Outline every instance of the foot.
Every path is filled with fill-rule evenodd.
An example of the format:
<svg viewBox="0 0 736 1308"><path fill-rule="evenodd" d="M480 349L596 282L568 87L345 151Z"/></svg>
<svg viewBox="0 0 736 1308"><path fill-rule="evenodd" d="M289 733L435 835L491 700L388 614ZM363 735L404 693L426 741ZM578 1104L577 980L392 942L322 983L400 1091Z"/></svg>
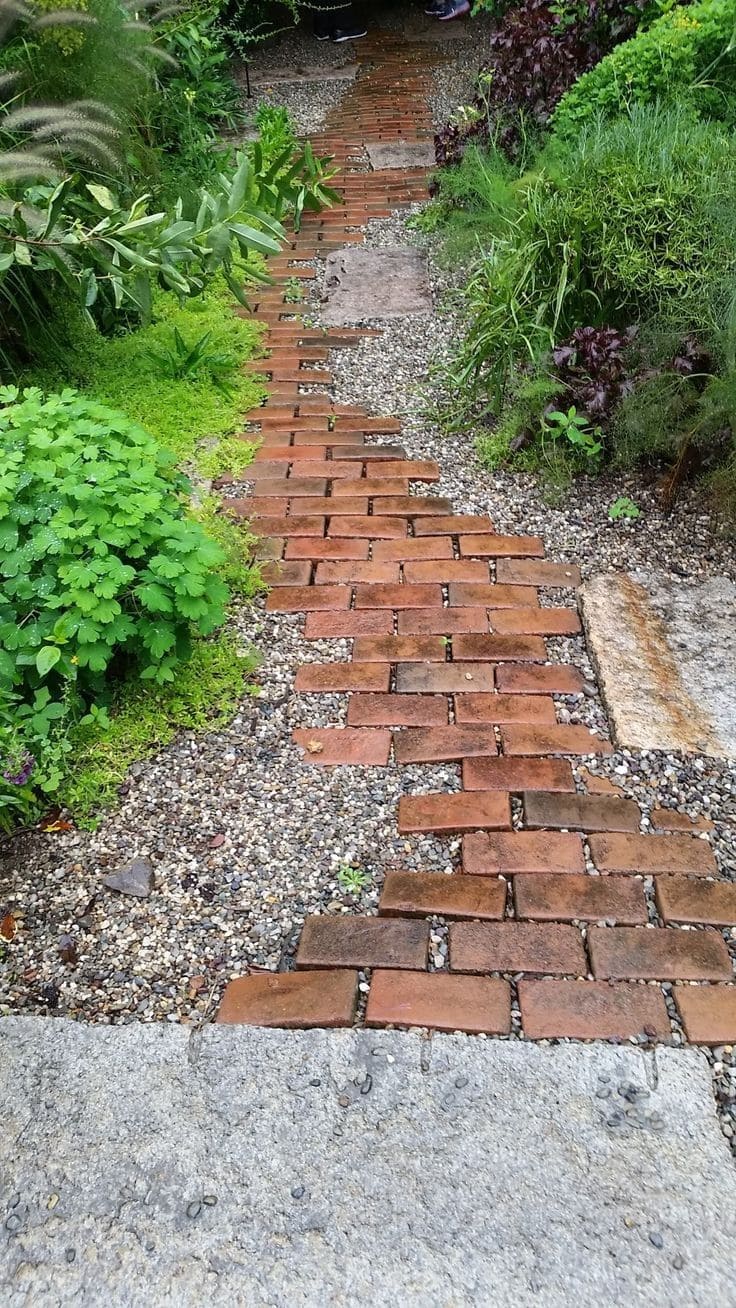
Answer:
<svg viewBox="0 0 736 1308"><path fill-rule="evenodd" d="M352 27L341 29L336 29L332 35L332 42L337 43L360 39L367 35L367 30L357 25Z"/></svg>
<svg viewBox="0 0 736 1308"><path fill-rule="evenodd" d="M425 14L433 17L437 17L447 8L448 0L430 0L430 2L425 8Z"/></svg>
<svg viewBox="0 0 736 1308"><path fill-rule="evenodd" d="M329 34L325 33L318 33L320 34L315 33L315 39L320 42L328 41L330 38Z"/></svg>
<svg viewBox="0 0 736 1308"><path fill-rule="evenodd" d="M458 18L468 13L470 9L470 5L469 0L449 0L440 13L435 15L441 21L447 21Z"/></svg>

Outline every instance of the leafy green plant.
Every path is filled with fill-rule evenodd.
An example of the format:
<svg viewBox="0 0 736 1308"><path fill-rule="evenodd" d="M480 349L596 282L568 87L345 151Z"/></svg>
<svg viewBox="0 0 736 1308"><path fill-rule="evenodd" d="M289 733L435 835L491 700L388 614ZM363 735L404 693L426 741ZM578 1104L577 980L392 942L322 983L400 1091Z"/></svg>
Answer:
<svg viewBox="0 0 736 1308"><path fill-rule="evenodd" d="M574 405L566 411L552 410L544 413L542 420L542 430L544 435L551 437L552 441L562 440L568 443L574 452L582 456L585 461L593 466L599 462L602 452L602 431L600 427L591 425L586 415L578 413Z"/></svg>
<svg viewBox="0 0 736 1308"><path fill-rule="evenodd" d="M106 678L133 668L145 681L173 681L175 667L190 655L192 633L207 634L223 622L228 590L213 570L222 562L223 552L186 513L188 482L174 469L172 457L157 447L148 434L120 414L68 391L45 397L37 389L0 389L0 443L2 450L0 489L0 686L7 694L17 690L28 702L47 683L56 699L69 684L87 704L103 694Z"/></svg>
<svg viewBox="0 0 736 1308"><path fill-rule="evenodd" d="M182 380L205 376L209 378L213 386L229 398L234 393L229 382L236 367L236 359L230 354L211 348L211 333L206 332L193 343L186 342L178 328L174 326L172 344L162 350L148 349L149 357L157 364L162 376Z"/></svg>
<svg viewBox="0 0 736 1308"><path fill-rule="evenodd" d="M298 303L304 300L304 291L302 283L298 277L291 277L286 279L284 286L284 294L283 298L286 303Z"/></svg>
<svg viewBox="0 0 736 1308"><path fill-rule="evenodd" d="M370 884L370 878L368 874L358 867L348 864L344 864L339 869L337 875L337 879L342 889L349 893L356 895L360 894L365 887Z"/></svg>
<svg viewBox="0 0 736 1308"><path fill-rule="evenodd" d="M608 514L609 518L614 521L622 519L631 520L638 518L641 512L635 502L626 496L622 496L615 499L609 507Z"/></svg>
<svg viewBox="0 0 736 1308"><path fill-rule="evenodd" d="M259 134L258 140L265 161L271 161L283 155L285 151L295 149L297 144L295 128L289 111L284 106L262 102L256 110L255 125Z"/></svg>

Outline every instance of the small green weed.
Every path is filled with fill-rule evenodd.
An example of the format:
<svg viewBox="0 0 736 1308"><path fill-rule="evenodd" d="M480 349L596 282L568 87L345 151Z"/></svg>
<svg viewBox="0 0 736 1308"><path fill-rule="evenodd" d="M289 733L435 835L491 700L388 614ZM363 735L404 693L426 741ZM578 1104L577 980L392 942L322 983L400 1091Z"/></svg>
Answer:
<svg viewBox="0 0 736 1308"><path fill-rule="evenodd" d="M575 406L571 406L567 411L554 410L545 414L542 419L542 428L544 435L550 436L555 443L559 438L569 443L573 451L583 456L584 460L591 465L595 465L599 460L603 449L601 427L592 426L586 416L578 413Z"/></svg>
<svg viewBox="0 0 736 1308"><path fill-rule="evenodd" d="M298 303L303 301L305 297L302 283L299 278L294 276L288 278L284 284L283 298L286 303Z"/></svg>
<svg viewBox="0 0 736 1308"><path fill-rule="evenodd" d="M344 864L339 869L337 875L337 879L342 889L352 894L357 895L370 883L370 876L364 871L358 867L350 864Z"/></svg>
<svg viewBox="0 0 736 1308"><path fill-rule="evenodd" d="M609 506L608 515L611 520L628 519L635 519L641 516L641 512L637 505L629 497L620 496Z"/></svg>

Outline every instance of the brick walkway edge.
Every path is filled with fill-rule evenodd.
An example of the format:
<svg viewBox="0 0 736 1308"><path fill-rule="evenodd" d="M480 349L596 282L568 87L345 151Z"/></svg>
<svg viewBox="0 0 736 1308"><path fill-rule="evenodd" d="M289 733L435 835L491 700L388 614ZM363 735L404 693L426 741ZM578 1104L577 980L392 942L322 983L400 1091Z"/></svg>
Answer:
<svg viewBox="0 0 736 1308"><path fill-rule="evenodd" d="M297 672L297 693L350 693L347 728L295 732L306 766L386 765L392 753L399 764L458 760L462 765L462 792L403 797L397 814L400 833L462 834L462 867L455 875L389 872L376 916L313 916L305 922L293 972L245 976L228 984L217 1020L282 1027L347 1026L356 1021L359 969L371 975L365 1023L506 1035L511 1030L512 997L518 1000L524 1036L658 1040L672 1035L664 982L693 1043L718 1044L736 1040L736 990L727 941L736 918L736 885L720 879L709 839L688 833L640 834L639 806L612 794L577 794L569 757L611 752L608 744L582 727L557 724L553 695L580 691L582 678L576 667L548 663L545 637L581 631L576 608L540 606L539 588L577 586L578 569L546 560L541 538L497 535L489 518L456 514L449 501L415 492L439 479L435 462L407 460L396 420L333 404L328 394L300 394L299 384L329 384L329 352L373 331L309 328L283 296L287 278L315 276L299 262L363 240L361 225L428 195L425 170L359 171L365 142L429 142L433 133L427 100L431 67L443 58L430 47L378 36L359 46L366 64L315 144L341 165L341 206L308 216L288 249L268 265L276 280L252 311L269 326L269 402L246 417L263 442L256 456L253 497L226 501L229 511L252 522L268 559L269 611L304 613L306 638L354 638L351 663L309 664ZM449 971L428 972L429 920L435 914L449 921ZM522 828L512 826L511 795L521 798ZM647 902L643 878L653 878L657 912Z"/></svg>

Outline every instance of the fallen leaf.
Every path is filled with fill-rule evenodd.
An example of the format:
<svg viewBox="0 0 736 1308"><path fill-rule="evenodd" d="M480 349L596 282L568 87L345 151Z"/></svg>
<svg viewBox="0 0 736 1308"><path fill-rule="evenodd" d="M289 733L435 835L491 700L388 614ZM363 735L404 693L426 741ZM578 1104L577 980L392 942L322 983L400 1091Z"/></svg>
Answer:
<svg viewBox="0 0 736 1308"><path fill-rule="evenodd" d="M218 848L224 844L226 839L225 835L222 833L217 833L210 841L210 848Z"/></svg>
<svg viewBox="0 0 736 1308"><path fill-rule="evenodd" d="M316 754L323 752L324 746L322 742L315 740L307 741L306 748L309 753Z"/></svg>
<svg viewBox="0 0 736 1308"><path fill-rule="evenodd" d="M67 820L61 819L57 819L41 824L41 830L46 833L66 832L73 829L73 823Z"/></svg>
<svg viewBox="0 0 736 1308"><path fill-rule="evenodd" d="M193 1000L205 984L205 976L196 976L189 979L189 998Z"/></svg>
<svg viewBox="0 0 736 1308"><path fill-rule="evenodd" d="M78 956L75 942L72 936L67 934L60 936L58 946L59 955L62 961L71 966L76 966L78 960Z"/></svg>
<svg viewBox="0 0 736 1308"><path fill-rule="evenodd" d="M16 933L17 927L16 919L13 913L9 912L0 921L0 935L4 939L9 941L13 939Z"/></svg>

